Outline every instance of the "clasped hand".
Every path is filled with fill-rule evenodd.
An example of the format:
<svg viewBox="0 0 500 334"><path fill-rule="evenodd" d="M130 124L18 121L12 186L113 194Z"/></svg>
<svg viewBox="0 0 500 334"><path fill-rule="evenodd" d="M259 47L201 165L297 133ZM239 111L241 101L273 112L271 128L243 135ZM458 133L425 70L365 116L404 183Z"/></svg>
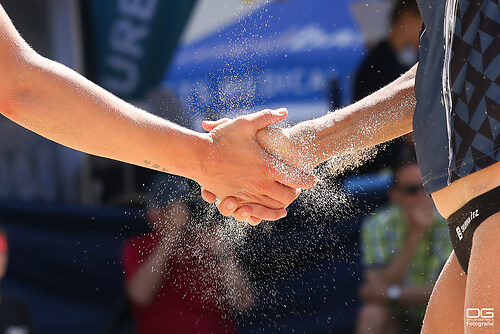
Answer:
<svg viewBox="0 0 500 334"><path fill-rule="evenodd" d="M292 203L299 195L301 189L308 189L315 185L317 181L316 177L310 173L290 165L270 154L270 150L277 154L276 149L266 150L257 142L257 134L260 130L283 121L287 115L287 109L265 110L253 114L242 116L232 120L226 118L218 121L203 123L204 129L208 131L211 139L211 152L207 152L203 167L207 171L205 179L201 182L203 199L208 202L217 204L219 211L226 216L233 216L240 221L247 221L254 226L264 220L276 220L286 216L286 207ZM273 140L281 140L276 135Z"/></svg>

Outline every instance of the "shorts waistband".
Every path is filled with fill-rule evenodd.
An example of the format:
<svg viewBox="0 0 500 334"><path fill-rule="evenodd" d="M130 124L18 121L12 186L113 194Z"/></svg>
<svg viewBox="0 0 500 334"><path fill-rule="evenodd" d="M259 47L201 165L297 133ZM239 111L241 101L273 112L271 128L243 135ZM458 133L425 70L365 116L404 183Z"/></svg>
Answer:
<svg viewBox="0 0 500 334"><path fill-rule="evenodd" d="M466 274L468 273L469 262L472 250L473 238L474 233L478 226L487 219L500 211L500 187L497 187L471 200L450 216L447 220L452 245L459 263Z"/></svg>
<svg viewBox="0 0 500 334"><path fill-rule="evenodd" d="M500 211L500 186L499 186L477 197L472 199L468 202L461 208L452 214L447 220L447 225L454 225L461 222L465 221L469 216L472 219L478 217L479 215L486 218Z"/></svg>

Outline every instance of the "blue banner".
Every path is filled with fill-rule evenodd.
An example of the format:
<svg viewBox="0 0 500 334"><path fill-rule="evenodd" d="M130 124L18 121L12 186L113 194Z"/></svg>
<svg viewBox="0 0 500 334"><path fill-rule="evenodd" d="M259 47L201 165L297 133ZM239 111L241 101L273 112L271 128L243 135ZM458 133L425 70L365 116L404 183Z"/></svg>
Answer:
<svg viewBox="0 0 500 334"><path fill-rule="evenodd" d="M82 2L86 35L87 72L92 79L105 88L125 99L136 99L144 97L150 89L156 87L161 80L179 40L180 35L191 12L196 0L88 0Z"/></svg>
<svg viewBox="0 0 500 334"><path fill-rule="evenodd" d="M165 86L177 92L183 102L198 124L203 119L234 115L266 107L288 107L290 112L289 119L296 121L322 115L330 109L330 97L335 96L337 106L350 102L351 76L362 57L364 42L361 32L349 10L350 0L335 1L313 0L307 1L291 0L286 2L272 1L214 34L192 44L183 45L179 50L164 81Z"/></svg>

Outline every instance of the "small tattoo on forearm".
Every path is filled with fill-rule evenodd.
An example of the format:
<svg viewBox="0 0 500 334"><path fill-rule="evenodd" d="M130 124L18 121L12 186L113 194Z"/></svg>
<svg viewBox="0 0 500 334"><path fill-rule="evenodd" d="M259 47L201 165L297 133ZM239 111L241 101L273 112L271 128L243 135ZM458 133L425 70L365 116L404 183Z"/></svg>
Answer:
<svg viewBox="0 0 500 334"><path fill-rule="evenodd" d="M148 160L144 160L144 163L145 165L154 169L161 170L162 172L169 173L168 169L164 168L163 168L159 165L155 163L154 164L150 161Z"/></svg>

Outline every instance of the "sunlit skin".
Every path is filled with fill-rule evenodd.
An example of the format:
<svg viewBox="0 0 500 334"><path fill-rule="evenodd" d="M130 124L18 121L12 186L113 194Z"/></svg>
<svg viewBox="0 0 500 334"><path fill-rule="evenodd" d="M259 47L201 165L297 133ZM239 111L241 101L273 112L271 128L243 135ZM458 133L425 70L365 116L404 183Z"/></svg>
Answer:
<svg viewBox="0 0 500 334"><path fill-rule="evenodd" d="M326 161L335 156L339 156L374 146L380 143L391 140L412 131L412 118L416 102L413 89L417 66L416 65L397 80L371 95L349 106L319 118L303 122L289 128L270 127L258 131L256 135L257 141L264 147L266 151L288 164L292 165L305 172L309 172L321 163ZM203 123L204 129L211 132L224 125L230 120L222 119L218 121ZM214 202L216 196L204 188L203 196L207 201ZM224 198L219 206L223 212L227 202L236 201L232 198ZM238 210L234 211L227 210L225 214L238 216Z"/></svg>
<svg viewBox="0 0 500 334"><path fill-rule="evenodd" d="M287 206L298 197L300 188L309 188L317 182L312 175L307 175L282 164L262 149L255 140L255 134L258 130L283 121L287 115L287 110L265 110L233 120L211 133L200 133L186 129L132 106L68 68L38 54L22 39L5 12L0 5L0 113L22 126L47 138L64 145L84 152L190 178L220 198L233 197L232 207L225 202L225 208L239 207L240 221L249 218L275 220L285 216Z"/></svg>
<svg viewBox="0 0 500 334"><path fill-rule="evenodd" d="M412 69L390 84L354 104L316 119L300 123L290 128L282 129L264 129L257 133L257 140L269 153L302 170L308 171L332 157L374 146L413 131L412 122L415 105L414 80L418 63ZM495 214L482 223L475 232L468 277L463 273L453 252L443 270L432 293L424 322L422 333L480 333L498 332L498 326L486 328L464 327L464 310L469 307L491 307L500 311L500 266L490 265L498 262L496 256L500 253L500 214ZM459 209L470 200L500 185L500 161L479 171L457 180L446 187L431 194L434 203L440 214L446 218ZM211 130L221 122L206 122L204 126L206 130ZM222 201L221 205L235 199L227 198ZM204 197L210 200L213 195L205 193Z"/></svg>

